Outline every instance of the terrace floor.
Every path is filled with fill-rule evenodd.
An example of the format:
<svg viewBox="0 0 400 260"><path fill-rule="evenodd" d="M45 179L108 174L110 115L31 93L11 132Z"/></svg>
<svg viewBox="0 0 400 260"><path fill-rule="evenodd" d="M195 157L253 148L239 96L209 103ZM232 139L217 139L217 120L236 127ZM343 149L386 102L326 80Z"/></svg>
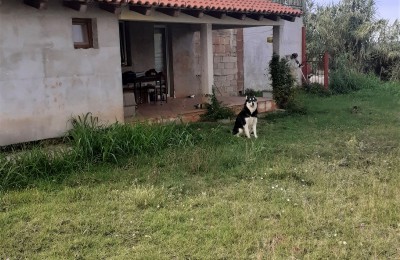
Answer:
<svg viewBox="0 0 400 260"><path fill-rule="evenodd" d="M199 120L201 114L205 113L206 109L196 109L194 105L205 103L209 99L201 96L196 96L193 98L168 98L167 102L163 101L159 101L155 103L146 103L137 105L135 111L134 116L126 117L125 122L147 121L154 122L170 122L174 121L187 122L194 122ZM222 102L222 104L232 108L237 113L241 110L245 101L245 97L231 96L229 97L217 96L218 100ZM272 111L276 109L275 104L270 97L258 97L258 111L261 113Z"/></svg>

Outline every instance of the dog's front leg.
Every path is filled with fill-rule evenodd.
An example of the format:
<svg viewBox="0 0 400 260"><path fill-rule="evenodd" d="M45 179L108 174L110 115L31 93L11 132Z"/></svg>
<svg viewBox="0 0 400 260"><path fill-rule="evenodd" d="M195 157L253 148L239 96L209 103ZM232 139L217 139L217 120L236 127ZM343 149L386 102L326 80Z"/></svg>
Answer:
<svg viewBox="0 0 400 260"><path fill-rule="evenodd" d="M252 125L254 137L257 138L258 138L256 129L257 127L257 120L259 119L255 118L253 122L253 127Z"/></svg>
<svg viewBox="0 0 400 260"><path fill-rule="evenodd" d="M247 122L245 126L244 124L244 131L247 138L250 138L250 134L248 124Z"/></svg>

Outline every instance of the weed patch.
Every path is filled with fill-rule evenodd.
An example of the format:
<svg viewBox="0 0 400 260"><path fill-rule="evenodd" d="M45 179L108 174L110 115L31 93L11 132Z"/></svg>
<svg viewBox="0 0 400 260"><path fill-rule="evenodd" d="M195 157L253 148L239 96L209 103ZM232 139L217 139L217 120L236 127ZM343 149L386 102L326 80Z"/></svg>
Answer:
<svg viewBox="0 0 400 260"><path fill-rule="evenodd" d="M89 170L91 165L105 163L120 164L128 157L142 154L151 155L155 155L168 148L180 147L184 146L189 148L202 138L187 126L174 124L166 125L156 125L152 126L144 124L129 125L116 123L111 125L103 125L99 123L98 119L89 114L72 119L72 128L68 133L65 139L66 146L61 149L57 150L48 151L44 149L34 147L28 150L21 150L17 153L8 152L0 154L0 189L17 188L25 187L33 184L38 180L45 180L57 182L63 179L73 171L79 170L87 166Z"/></svg>
<svg viewBox="0 0 400 260"><path fill-rule="evenodd" d="M167 258L218 259L331 259L399 259L400 205L399 201L400 169L400 141L398 102L400 91L398 84L391 83L341 95L333 95L322 98L316 95L305 94L302 98L307 106L307 114L275 113L259 119L259 136L257 140L233 137L230 132L231 126L214 122L192 124L185 126L167 126L163 131L144 126L136 126L135 131L142 131L147 136L131 140L144 140L163 144L159 150L144 151L147 144L132 147L128 155L118 154L118 147L123 147L120 140L110 141L109 137L97 137L98 131L117 139L106 126L84 131L67 142L71 148L63 150L75 156L67 160L79 162L79 167L72 164L70 173L63 173L63 162L60 158L59 175L66 174L61 182L48 181L37 169L53 168L53 161L39 163L27 168L34 175L44 179L29 182L25 188L2 190L0 201L0 258L84 259L160 259ZM41 155L40 149L29 160L31 165L34 158L49 160L48 154ZM86 157L73 153L83 142L88 144L83 150ZM153 138L149 131L160 131L164 137ZM10 163L16 173L20 172L23 167ZM129 138L129 129L120 130ZM2 161L10 154L1 152ZM103 151L101 145L112 147Z"/></svg>

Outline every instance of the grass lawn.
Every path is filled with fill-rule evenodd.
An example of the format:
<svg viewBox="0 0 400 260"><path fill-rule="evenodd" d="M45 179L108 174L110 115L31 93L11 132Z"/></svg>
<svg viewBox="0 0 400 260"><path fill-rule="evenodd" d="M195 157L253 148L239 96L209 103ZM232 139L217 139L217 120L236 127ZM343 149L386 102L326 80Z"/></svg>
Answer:
<svg viewBox="0 0 400 260"><path fill-rule="evenodd" d="M133 156L118 164L103 163L90 167L84 166L61 180L42 179L23 189L4 190L0 194L0 259L200 259L372 259L400 259L400 84L382 85L372 89L366 89L347 95L326 97L302 96L309 112L304 115L271 114L260 116L258 130L260 138L250 140L230 136L231 124L199 123L189 126L204 138L194 146L169 148L153 155L145 154Z"/></svg>

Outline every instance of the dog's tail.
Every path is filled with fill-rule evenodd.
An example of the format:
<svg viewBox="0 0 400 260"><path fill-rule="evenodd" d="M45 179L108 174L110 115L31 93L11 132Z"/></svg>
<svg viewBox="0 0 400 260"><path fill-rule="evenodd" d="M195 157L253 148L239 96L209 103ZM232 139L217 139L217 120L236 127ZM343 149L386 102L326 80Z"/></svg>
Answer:
<svg viewBox="0 0 400 260"><path fill-rule="evenodd" d="M239 129L236 127L235 126L231 132L234 136L235 135L239 133Z"/></svg>

